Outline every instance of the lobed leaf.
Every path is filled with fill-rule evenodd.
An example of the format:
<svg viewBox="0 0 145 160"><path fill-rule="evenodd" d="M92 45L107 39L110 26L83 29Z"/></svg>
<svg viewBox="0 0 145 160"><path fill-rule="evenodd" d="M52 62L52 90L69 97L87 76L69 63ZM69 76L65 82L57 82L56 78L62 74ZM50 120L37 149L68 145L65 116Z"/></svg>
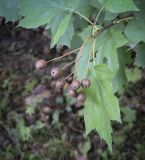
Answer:
<svg viewBox="0 0 145 160"><path fill-rule="evenodd" d="M131 61L131 56L130 52L128 52L126 47L123 47L118 50L118 54L119 68L114 78L113 79L113 85L115 89L115 91L118 91L123 92L126 86L128 81L127 76L125 71L126 65L127 63L128 65Z"/></svg>
<svg viewBox="0 0 145 160"><path fill-rule="evenodd" d="M139 20L133 20L129 21L126 27L125 32L124 32L126 36L127 36L130 41L131 42L135 44L139 43L140 41L144 41L145 43L145 33L144 35L145 31L145 26L144 28L145 24L145 21Z"/></svg>
<svg viewBox="0 0 145 160"><path fill-rule="evenodd" d="M53 39L53 44L56 44L60 39L65 32L69 25L69 24L72 14L69 14L65 16L62 20L58 27Z"/></svg>
<svg viewBox="0 0 145 160"><path fill-rule="evenodd" d="M110 150L112 150L112 140L111 135L112 131L111 124L110 120L115 120L121 123L120 114L118 99L115 97L112 84L112 80L113 76L112 73L108 67L104 64L100 65L98 65L92 68L91 68L90 72L89 77L91 81L91 85L87 90L86 88L85 92L87 96L87 99L85 103L84 116L86 131L87 135L91 130L96 129L100 136L101 137L105 140L108 145Z"/></svg>
<svg viewBox="0 0 145 160"><path fill-rule="evenodd" d="M135 65L139 66L140 67L145 67L145 43L141 43L143 44L139 44L135 49L135 50L137 54L135 60Z"/></svg>
<svg viewBox="0 0 145 160"><path fill-rule="evenodd" d="M13 21L13 22L17 20L19 18L18 7L18 0L1 0L0 3L0 16L7 18L6 19L6 21Z"/></svg>
<svg viewBox="0 0 145 160"><path fill-rule="evenodd" d="M87 77L88 72L89 68L89 62L90 56L92 52L92 46L94 39L90 38L92 39L89 39L88 41L78 54L76 60L76 74L78 79L81 80Z"/></svg>
<svg viewBox="0 0 145 160"><path fill-rule="evenodd" d="M139 11L139 10L135 4L134 4L133 0L99 0L99 2L103 4L107 10L113 13L120 13L130 11Z"/></svg>
<svg viewBox="0 0 145 160"><path fill-rule="evenodd" d="M97 37L96 44L96 52L97 50L96 59L96 63L98 64L102 64L105 57L107 59L107 63L109 67L113 72L114 73L116 73L119 67L118 57L117 53L117 49L122 46L123 46L128 43L128 41L124 35L123 35L121 30L113 28L108 30L107 30L102 33Z"/></svg>

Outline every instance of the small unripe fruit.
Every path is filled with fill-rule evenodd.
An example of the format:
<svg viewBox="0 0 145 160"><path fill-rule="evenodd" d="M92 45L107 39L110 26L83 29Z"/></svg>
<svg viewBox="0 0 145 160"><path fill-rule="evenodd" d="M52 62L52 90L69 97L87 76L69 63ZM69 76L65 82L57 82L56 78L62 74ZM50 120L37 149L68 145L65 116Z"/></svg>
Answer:
<svg viewBox="0 0 145 160"><path fill-rule="evenodd" d="M81 103L84 103L86 99L86 94L82 92L80 92L77 97L77 101Z"/></svg>
<svg viewBox="0 0 145 160"><path fill-rule="evenodd" d="M73 79L72 77L69 77L66 79L68 83L71 83Z"/></svg>
<svg viewBox="0 0 145 160"><path fill-rule="evenodd" d="M81 84L83 88L87 88L91 86L90 85L91 83L89 79L87 78L88 79L83 79L81 82Z"/></svg>
<svg viewBox="0 0 145 160"><path fill-rule="evenodd" d="M56 82L56 88L58 89L62 89L63 88L65 84L65 80L63 79L58 79Z"/></svg>
<svg viewBox="0 0 145 160"><path fill-rule="evenodd" d="M68 90L68 95L74 97L78 96L77 95L77 91L70 88Z"/></svg>
<svg viewBox="0 0 145 160"><path fill-rule="evenodd" d="M74 90L76 90L80 88L81 84L79 80L73 80L71 84L71 88Z"/></svg>
<svg viewBox="0 0 145 160"><path fill-rule="evenodd" d="M55 67L51 69L51 77L57 79L61 77L62 75L62 71L59 67Z"/></svg>
<svg viewBox="0 0 145 160"><path fill-rule="evenodd" d="M46 67L47 63L44 59L40 59L36 61L35 66L36 69L42 69Z"/></svg>

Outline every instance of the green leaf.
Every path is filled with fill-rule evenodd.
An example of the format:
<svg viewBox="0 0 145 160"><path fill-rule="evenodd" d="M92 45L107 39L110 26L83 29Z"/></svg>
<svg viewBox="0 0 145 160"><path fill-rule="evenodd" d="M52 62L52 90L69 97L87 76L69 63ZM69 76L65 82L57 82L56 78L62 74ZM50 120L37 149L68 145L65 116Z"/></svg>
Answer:
<svg viewBox="0 0 145 160"><path fill-rule="evenodd" d="M86 155L91 148L91 144L90 141L88 141L84 142L84 143L79 145L79 149L82 154L85 155Z"/></svg>
<svg viewBox="0 0 145 160"><path fill-rule="evenodd" d="M72 14L69 14L65 16L62 20L58 27L53 39L53 45L54 45L59 41L61 37L65 32L67 28L69 25L69 24Z"/></svg>
<svg viewBox="0 0 145 160"><path fill-rule="evenodd" d="M75 67L76 69L75 71L78 79L81 80L87 77L87 73L89 68L89 62L90 56L92 52L92 46L94 39L90 38L92 39L88 40L88 41L78 54L76 59L76 63Z"/></svg>
<svg viewBox="0 0 145 160"><path fill-rule="evenodd" d="M135 68L131 69L133 68L129 69L126 68L126 72L128 81L131 82L135 82L139 80L140 78L141 80L141 70L137 68Z"/></svg>
<svg viewBox="0 0 145 160"><path fill-rule="evenodd" d="M96 57L96 63L98 64L102 64L105 57L107 59L107 63L109 67L115 73L116 73L119 67L118 57L117 53L117 49L122 46L123 46L128 43L128 41L119 29L111 28L113 29L107 30L103 32L98 36L97 35L96 44L96 52L97 50Z"/></svg>
<svg viewBox="0 0 145 160"><path fill-rule="evenodd" d="M45 127L45 124L40 121L37 121L35 125L32 127L36 130L37 130L41 129Z"/></svg>
<svg viewBox="0 0 145 160"><path fill-rule="evenodd" d="M125 30L125 34L132 43L136 44L140 42L140 41L144 41L145 43L145 33L144 35L145 31L145 22L140 20L131 20L127 25Z"/></svg>
<svg viewBox="0 0 145 160"><path fill-rule="evenodd" d="M93 6L99 10L100 10L102 6L99 2L98 0L90 0L92 6Z"/></svg>
<svg viewBox="0 0 145 160"><path fill-rule="evenodd" d="M72 38L74 34L74 30L73 23L72 19L71 19L65 32L61 37L59 41L57 42L58 44L67 45L69 48L70 46L70 45ZM61 14L56 17L52 20L51 24L47 25L47 29L51 28L52 37L51 46L52 48L54 45L54 41L53 43L54 37L55 36L58 29L58 27L62 21L65 15L66 17L66 14L64 13L62 14Z"/></svg>
<svg viewBox="0 0 145 160"><path fill-rule="evenodd" d="M76 66L76 72L75 70L78 79L81 80L87 77L87 73L89 68L89 63L90 55L92 51L92 45L94 40L92 38L87 41L87 43L84 42L87 40L91 33L91 26L90 26L86 28L79 34L80 38L84 41L82 42L86 44L84 46L78 54L77 57L76 64L75 68Z"/></svg>
<svg viewBox="0 0 145 160"><path fill-rule="evenodd" d="M20 14L25 17L21 20L19 25L24 27L27 28L35 28L37 27L51 22L51 21L56 15L61 13L63 10L54 6L54 8L50 1L40 0L22 0L19 2L19 6Z"/></svg>
<svg viewBox="0 0 145 160"><path fill-rule="evenodd" d="M137 52L135 60L135 65L139 66L140 67L145 67L145 43L143 43L139 45L135 48L136 54Z"/></svg>
<svg viewBox="0 0 145 160"><path fill-rule="evenodd" d="M112 13L106 10L105 13L104 21L105 20L106 21L110 21L116 18L118 15L117 13Z"/></svg>
<svg viewBox="0 0 145 160"><path fill-rule="evenodd" d="M87 27L83 29L83 30L79 35L84 42L91 34L92 27L90 26Z"/></svg>
<svg viewBox="0 0 145 160"><path fill-rule="evenodd" d="M21 26L25 28L36 28L43 25L51 22L54 17L59 13L57 12L53 9L50 10L45 13L44 11L44 15L42 14L38 15L37 17L33 16L32 17L30 16L24 18L20 21L19 26Z"/></svg>
<svg viewBox="0 0 145 160"><path fill-rule="evenodd" d="M26 84L24 88L25 88L25 89L23 93L25 95L30 92L32 91L36 84L36 80L31 80L27 83Z"/></svg>
<svg viewBox="0 0 145 160"><path fill-rule="evenodd" d="M103 4L107 10L113 13L120 13L130 11L137 11L139 10L134 3L133 0L99 0L99 2Z"/></svg>
<svg viewBox="0 0 145 160"><path fill-rule="evenodd" d="M35 112L35 110L34 106L28 106L26 109L26 113L30 115L34 114Z"/></svg>
<svg viewBox="0 0 145 160"><path fill-rule="evenodd" d="M19 2L19 6L20 14L25 17L20 21L20 26L22 26L26 28L35 28L42 25L51 23L54 17L64 12L65 4L61 3L61 1L60 0L56 2L57 1L45 0L22 0Z"/></svg>
<svg viewBox="0 0 145 160"><path fill-rule="evenodd" d="M136 4L140 11L138 12L134 12L134 14L138 20L143 20L145 23L145 15L144 17L145 13L145 1L143 0L135 0Z"/></svg>
<svg viewBox="0 0 145 160"><path fill-rule="evenodd" d="M30 140L28 139L32 138L31 135L31 131L30 127L26 127L24 123L24 120L22 119L20 119L17 124L17 129L23 141Z"/></svg>
<svg viewBox="0 0 145 160"><path fill-rule="evenodd" d="M89 16L88 8L90 8L88 4L88 1L86 0L82 3L83 2L79 0L69 1L63 0L65 1L59 0L22 0L19 2L19 6L20 14L25 17L21 20L20 25L26 28L35 28L42 25L46 24L50 24L53 19L64 12L66 12L66 14L72 13L76 10L80 11L82 14L86 14ZM85 9L81 9L83 4L84 8Z"/></svg>
<svg viewBox="0 0 145 160"><path fill-rule="evenodd" d="M124 114L123 120L126 122L131 123L136 120L136 111L132 109L127 106L128 107L122 107L121 110Z"/></svg>
<svg viewBox="0 0 145 160"><path fill-rule="evenodd" d="M84 116L86 131L87 135L91 130L96 129L100 136L102 138L106 141L108 145L110 150L112 150L112 139L111 135L112 131L111 124L110 120L115 120L121 123L119 105L118 100L115 96L113 91L112 80L112 73L105 64L102 65L98 65L93 68L91 68L89 77L91 81L91 86L87 89L85 91L87 98L85 103Z"/></svg>
<svg viewBox="0 0 145 160"><path fill-rule="evenodd" d="M44 25L46 26L46 29L51 29L53 42L51 43L51 47L53 47L56 43L64 45L66 45L70 47L71 40L74 34L74 30L72 17L72 13L76 14L75 13L75 11L79 12L84 15L84 16L89 17L93 10L92 11L93 8L90 3L86 0L83 1L79 0L69 1L63 0L53 0L55 1L47 0L21 0L19 4L19 7L20 13L23 17L23 19L21 20L19 25L26 28L35 28ZM80 21L85 21L82 17L78 16L80 19Z"/></svg>
<svg viewBox="0 0 145 160"><path fill-rule="evenodd" d="M74 32L74 28L72 23L69 23L69 25L64 34L63 36L62 34L62 36L58 42L58 44L62 45L66 45L66 46L70 47L72 39L75 33Z"/></svg>
<svg viewBox="0 0 145 160"><path fill-rule="evenodd" d="M126 47L122 47L124 48L120 48L118 51L118 56L119 66L119 70L118 70L116 75L115 76L113 80L113 85L116 91L118 91L123 92L126 86L128 81L127 78L126 71L125 73L126 64L129 64L131 60L131 56L130 52L128 52Z"/></svg>
<svg viewBox="0 0 145 160"><path fill-rule="evenodd" d="M81 38L78 34L75 34L72 39L71 41L70 48L72 50L73 50L80 47L83 43L82 39Z"/></svg>
<svg viewBox="0 0 145 160"><path fill-rule="evenodd" d="M18 0L1 0L0 3L0 16L7 18L6 19L6 21L15 21L19 18L18 9Z"/></svg>

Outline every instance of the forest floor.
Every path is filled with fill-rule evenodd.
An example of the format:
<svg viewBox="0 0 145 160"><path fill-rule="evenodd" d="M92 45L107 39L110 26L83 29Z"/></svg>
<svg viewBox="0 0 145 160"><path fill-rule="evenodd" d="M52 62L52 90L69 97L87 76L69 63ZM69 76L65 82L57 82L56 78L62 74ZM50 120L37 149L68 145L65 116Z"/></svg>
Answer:
<svg viewBox="0 0 145 160"><path fill-rule="evenodd" d="M71 160L145 160L145 154L144 150L145 146L145 93L145 79L140 76L137 81L131 82L122 96L120 96L120 100L122 120L122 124L117 123L113 123L113 154L108 150L106 145L95 132L91 132L86 138L85 133L83 117L83 107L76 103L75 100L70 98L65 95L65 92L57 93L53 86L54 82L50 76L50 70L52 66L57 65L64 66L68 61L72 61L73 57L67 58L60 62L50 63L47 68L40 71L35 70L35 61L40 58L51 59L66 53L62 50L49 48L50 38L46 31L42 29L32 30L26 30L15 26L11 24L0 25L0 160ZM71 69L67 69L65 73L67 76Z"/></svg>

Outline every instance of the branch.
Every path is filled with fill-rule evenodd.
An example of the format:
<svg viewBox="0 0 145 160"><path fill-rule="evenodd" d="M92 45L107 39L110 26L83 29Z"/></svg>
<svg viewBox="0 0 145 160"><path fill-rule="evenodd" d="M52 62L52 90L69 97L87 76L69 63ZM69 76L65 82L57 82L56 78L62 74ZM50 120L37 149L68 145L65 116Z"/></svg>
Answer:
<svg viewBox="0 0 145 160"><path fill-rule="evenodd" d="M131 15L130 17L130 15L125 17L124 17L121 19L117 21L114 21L110 24L103 28L102 28L94 35L92 37L96 38L97 36L106 30L114 26L115 25L116 25L124 21L129 20L135 18L135 17Z"/></svg>
<svg viewBox="0 0 145 160"><path fill-rule="evenodd" d="M75 52L80 50L80 48L78 48L65 54L59 57L57 57L48 61L47 62L47 63L60 59L69 55Z"/></svg>

